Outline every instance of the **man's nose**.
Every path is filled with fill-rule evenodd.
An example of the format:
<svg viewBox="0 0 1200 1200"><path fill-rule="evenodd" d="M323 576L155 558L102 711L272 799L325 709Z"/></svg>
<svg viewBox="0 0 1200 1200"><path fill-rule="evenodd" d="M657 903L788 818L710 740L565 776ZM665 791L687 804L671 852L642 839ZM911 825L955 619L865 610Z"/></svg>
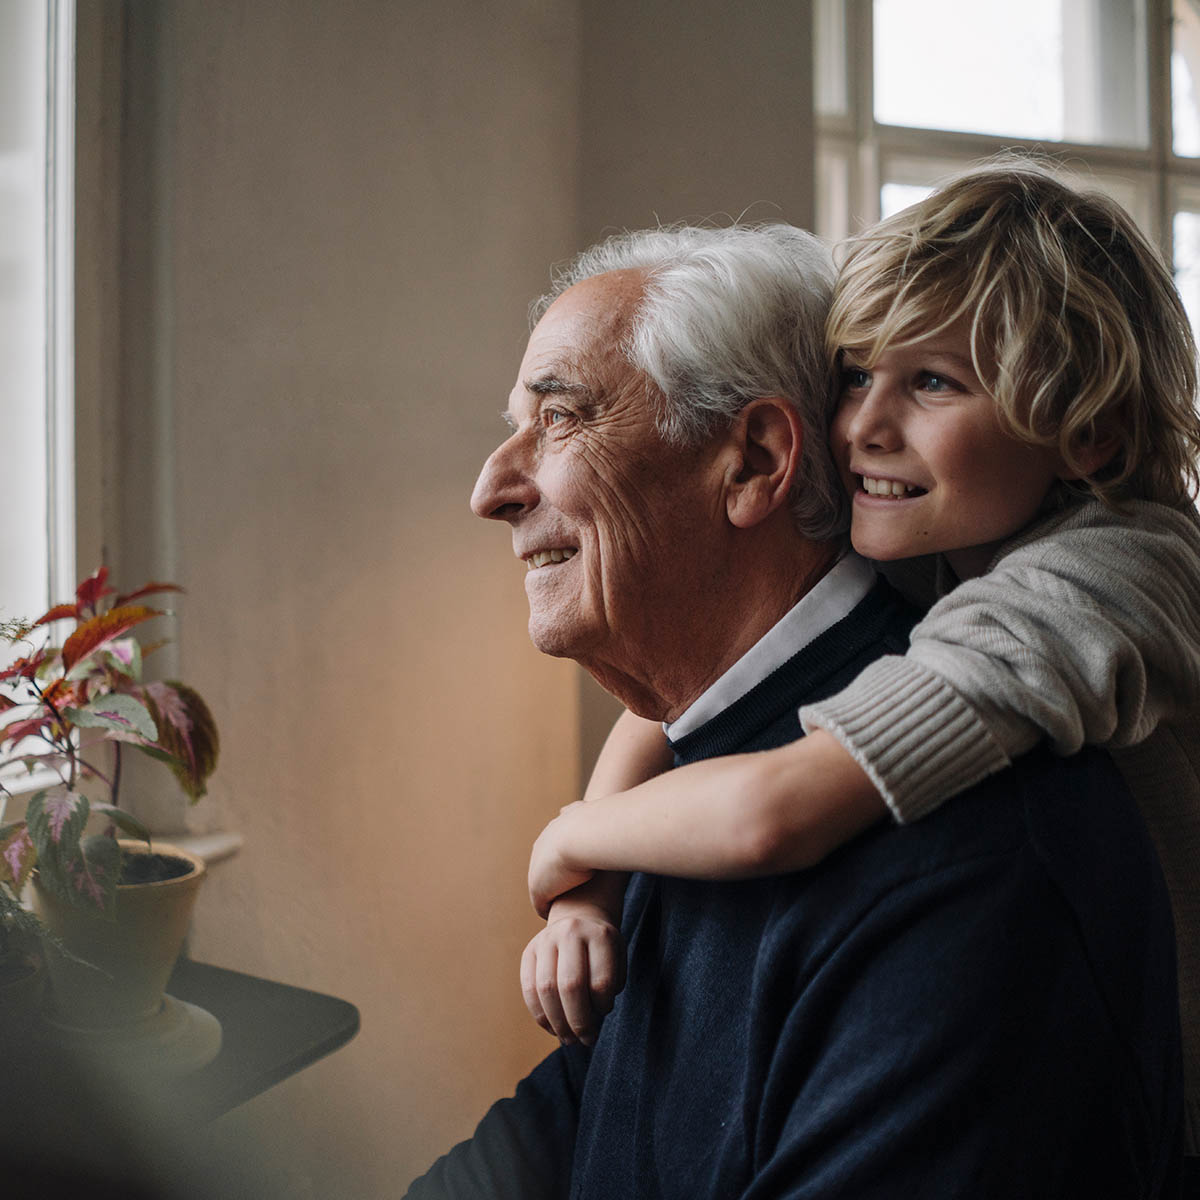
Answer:
<svg viewBox="0 0 1200 1200"><path fill-rule="evenodd" d="M520 435L515 434L491 454L485 463L476 482L471 498L471 508L476 515L484 518L512 521L535 506L538 499L538 492L526 469L518 443Z"/></svg>
<svg viewBox="0 0 1200 1200"><path fill-rule="evenodd" d="M851 443L859 448L885 451L897 449L902 443L902 436L899 428L897 407L898 401L894 388L875 380L862 398L854 404L846 429L847 435Z"/></svg>

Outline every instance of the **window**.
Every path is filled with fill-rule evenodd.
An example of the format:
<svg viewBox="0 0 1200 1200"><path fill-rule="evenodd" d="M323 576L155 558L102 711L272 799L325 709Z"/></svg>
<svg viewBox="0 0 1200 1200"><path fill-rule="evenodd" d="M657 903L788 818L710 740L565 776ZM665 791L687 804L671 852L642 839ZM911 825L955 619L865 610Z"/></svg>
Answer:
<svg viewBox="0 0 1200 1200"><path fill-rule="evenodd" d="M921 198L941 179L972 162L1007 148L1031 148L1056 156L1070 170L1121 202L1174 263L1177 281L1194 323L1200 322L1200 0L895 0L815 0L816 102L818 117L817 231L835 241Z"/></svg>
<svg viewBox="0 0 1200 1200"><path fill-rule="evenodd" d="M54 601L71 594L74 586L73 387L73 5L63 0L0 0L0 428L4 433L3 519L0 523L0 617L37 616Z"/></svg>
<svg viewBox="0 0 1200 1200"><path fill-rule="evenodd" d="M73 310L74 6L66 0L0 0L0 423L5 445L2 482L3 518L0 522L0 618L35 618L56 601L74 594ZM26 780L30 788L52 781L54 777L37 773Z"/></svg>

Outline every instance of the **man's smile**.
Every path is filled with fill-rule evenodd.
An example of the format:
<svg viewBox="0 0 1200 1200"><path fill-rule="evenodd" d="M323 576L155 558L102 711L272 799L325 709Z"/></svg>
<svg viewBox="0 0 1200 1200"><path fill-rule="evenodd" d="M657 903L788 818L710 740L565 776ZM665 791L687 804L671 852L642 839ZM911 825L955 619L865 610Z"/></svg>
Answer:
<svg viewBox="0 0 1200 1200"><path fill-rule="evenodd" d="M526 557L527 570L531 571L553 563L561 563L574 556L577 552L577 547L569 547L554 548L536 551Z"/></svg>

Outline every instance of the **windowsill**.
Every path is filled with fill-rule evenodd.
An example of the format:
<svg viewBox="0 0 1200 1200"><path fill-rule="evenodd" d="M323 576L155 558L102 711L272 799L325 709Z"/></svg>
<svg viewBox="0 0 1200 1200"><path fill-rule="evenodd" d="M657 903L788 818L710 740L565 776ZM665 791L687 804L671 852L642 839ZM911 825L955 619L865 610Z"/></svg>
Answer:
<svg viewBox="0 0 1200 1200"><path fill-rule="evenodd" d="M227 831L218 831L210 833L189 835L153 835L204 860L207 867L235 856L243 845L244 839L240 833Z"/></svg>
<svg viewBox="0 0 1200 1200"><path fill-rule="evenodd" d="M244 837L238 832L219 830L201 834L184 834L152 833L152 839L162 841L188 851L204 860L207 866L235 857L244 843ZM30 792L24 789L21 794L13 796L13 812L7 817L14 821L24 815L24 808ZM7 797L0 795L0 821L4 821Z"/></svg>

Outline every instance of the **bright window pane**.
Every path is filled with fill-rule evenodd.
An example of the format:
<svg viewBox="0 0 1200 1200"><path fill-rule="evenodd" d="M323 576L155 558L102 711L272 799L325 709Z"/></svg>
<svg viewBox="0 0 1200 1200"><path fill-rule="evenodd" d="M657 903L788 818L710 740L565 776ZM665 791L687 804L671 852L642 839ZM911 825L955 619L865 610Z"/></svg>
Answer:
<svg viewBox="0 0 1200 1200"><path fill-rule="evenodd" d="M46 608L50 568L48 534L46 275L47 0L0 0L0 417L4 431L4 520L0 522L0 617L38 616Z"/></svg>
<svg viewBox="0 0 1200 1200"><path fill-rule="evenodd" d="M881 123L1040 139L1141 146L1148 143L1144 0L946 0L874 0L875 117Z"/></svg>
<svg viewBox="0 0 1200 1200"><path fill-rule="evenodd" d="M1180 156L1200 156L1200 105L1198 101L1198 88L1200 84L1200 7L1195 0L1173 0L1173 34L1171 68L1173 139L1173 151Z"/></svg>
<svg viewBox="0 0 1200 1200"><path fill-rule="evenodd" d="M882 185L880 195L881 218L887 218L925 198L933 191L933 187L891 182Z"/></svg>
<svg viewBox="0 0 1200 1200"><path fill-rule="evenodd" d="M1194 331L1200 329L1200 213L1185 211L1175 213L1173 224L1175 280Z"/></svg>

